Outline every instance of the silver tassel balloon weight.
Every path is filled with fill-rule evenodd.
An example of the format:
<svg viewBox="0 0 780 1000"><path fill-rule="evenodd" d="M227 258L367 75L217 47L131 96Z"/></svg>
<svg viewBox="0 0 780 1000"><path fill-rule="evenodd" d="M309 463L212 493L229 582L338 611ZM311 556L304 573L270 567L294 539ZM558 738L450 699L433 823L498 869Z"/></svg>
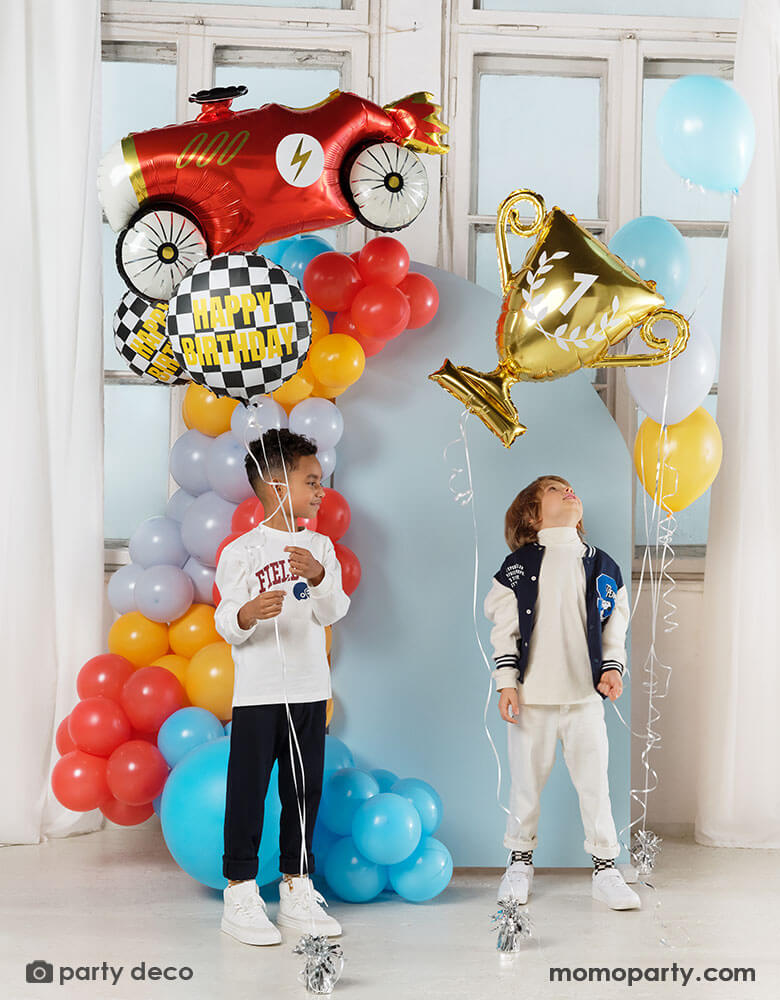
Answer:
<svg viewBox="0 0 780 1000"><path fill-rule="evenodd" d="M634 835L631 847L630 854L639 874L644 875L650 874L654 869L657 857L660 852L662 840L650 830L640 829Z"/></svg>
<svg viewBox="0 0 780 1000"><path fill-rule="evenodd" d="M342 974L344 963L343 951L340 944L330 942L329 938L324 936L308 934L303 936L293 950L295 954L305 955L305 964L300 976L301 981L305 984L307 991L314 994L325 995L332 993L334 986Z"/></svg>
<svg viewBox="0 0 780 1000"><path fill-rule="evenodd" d="M498 901L499 910L492 915L493 929L498 931L496 947L498 951L505 953L515 953L520 951L523 940L531 938L533 926L529 913L519 901L513 898L503 898Z"/></svg>

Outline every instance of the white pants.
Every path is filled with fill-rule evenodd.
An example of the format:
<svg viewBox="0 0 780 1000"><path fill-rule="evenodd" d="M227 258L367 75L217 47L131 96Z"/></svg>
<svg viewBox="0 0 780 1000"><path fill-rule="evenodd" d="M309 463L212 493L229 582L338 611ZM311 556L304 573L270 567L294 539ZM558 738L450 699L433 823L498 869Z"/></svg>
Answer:
<svg viewBox="0 0 780 1000"><path fill-rule="evenodd" d="M507 725L511 783L510 810L512 814L508 819L504 844L510 850L533 850L537 845L537 828L540 809L540 796L554 763L557 740L561 741L564 759L578 796L585 837L584 848L587 853L603 859L615 859L620 851L611 809L607 769L608 747L603 702L599 700L568 705L520 705L517 723Z"/></svg>

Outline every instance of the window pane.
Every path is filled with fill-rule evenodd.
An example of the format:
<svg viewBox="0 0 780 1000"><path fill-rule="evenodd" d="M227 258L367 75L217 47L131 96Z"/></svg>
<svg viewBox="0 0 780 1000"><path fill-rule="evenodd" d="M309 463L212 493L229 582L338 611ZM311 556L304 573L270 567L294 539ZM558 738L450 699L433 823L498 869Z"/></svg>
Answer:
<svg viewBox="0 0 780 1000"><path fill-rule="evenodd" d="M167 496L170 419L170 387L107 385L105 389L104 416L105 471L104 532L107 539L127 539L143 519L165 512Z"/></svg>
<svg viewBox="0 0 780 1000"><path fill-rule="evenodd" d="M202 2L211 5L221 5L259 7L299 8L303 7L329 9L353 9L352 0L199 0ZM196 7L200 5L198 0L190 0L189 6ZM181 0L153 0L160 3L171 2L181 2Z"/></svg>
<svg viewBox="0 0 780 1000"><path fill-rule="evenodd" d="M643 96L642 146L642 176L641 199L642 214L659 216L672 220L729 220L731 197L729 193L707 192L695 187L688 188L685 181L669 167L662 155L656 135L656 112L663 96L674 80L664 78L645 78ZM692 73L707 73L707 64L693 64Z"/></svg>
<svg viewBox="0 0 780 1000"><path fill-rule="evenodd" d="M102 67L103 107L103 149L107 150L112 144L132 131L138 132L167 125L176 122L176 47L110 45L105 47ZM141 53L148 48L150 56L154 55L155 61L137 61L114 60L116 56Z"/></svg>
<svg viewBox="0 0 780 1000"><path fill-rule="evenodd" d="M722 320L722 305L725 277L727 242L726 238L710 237L687 237L686 242L690 250L691 269L687 288L676 308L692 322L708 334L714 346L719 360ZM718 377L716 368L715 381Z"/></svg>
<svg viewBox="0 0 780 1000"><path fill-rule="evenodd" d="M311 67L274 65L263 65L263 51L258 49L255 55L258 64L249 64L245 61L232 61L230 49L216 49L215 86L245 85L248 89L248 94L234 101L232 107L237 110L259 107L267 103L276 103L295 108L305 108L317 103L327 97L329 93L341 87L341 73L338 67L320 66ZM290 52L292 62L295 56Z"/></svg>
<svg viewBox="0 0 780 1000"><path fill-rule="evenodd" d="M546 14L555 13L600 14L623 15L630 14L654 16L713 18L739 18L741 13L741 0L686 0L684 7L676 0L549 0L543 5L537 0L479 0L474 5L484 10L526 11L537 12L542 8Z"/></svg>
<svg viewBox="0 0 780 1000"><path fill-rule="evenodd" d="M549 208L556 204L582 218L599 219L599 192L601 129L600 99L601 83L599 78L496 74L484 73L479 78L477 209L478 214L495 215L499 205L510 192L521 187L540 192Z"/></svg>

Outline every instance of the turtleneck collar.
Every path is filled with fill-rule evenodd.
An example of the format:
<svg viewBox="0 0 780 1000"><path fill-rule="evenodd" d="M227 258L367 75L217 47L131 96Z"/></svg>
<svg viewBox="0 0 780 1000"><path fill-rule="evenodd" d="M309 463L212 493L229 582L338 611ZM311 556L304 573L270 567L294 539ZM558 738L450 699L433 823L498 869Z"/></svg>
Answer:
<svg viewBox="0 0 780 1000"><path fill-rule="evenodd" d="M538 540L539 544L546 547L552 545L583 545L575 526L557 526L538 530Z"/></svg>

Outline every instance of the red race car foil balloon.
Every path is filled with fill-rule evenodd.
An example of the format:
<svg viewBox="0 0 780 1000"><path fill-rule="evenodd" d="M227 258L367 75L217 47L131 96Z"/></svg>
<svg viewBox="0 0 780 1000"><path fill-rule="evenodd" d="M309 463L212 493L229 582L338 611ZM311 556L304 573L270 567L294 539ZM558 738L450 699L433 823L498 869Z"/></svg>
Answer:
<svg viewBox="0 0 780 1000"><path fill-rule="evenodd" d="M405 228L421 213L427 199L428 179L418 152L443 154L449 148L440 141L447 128L438 118L440 108L429 93L416 93L382 108L354 94L335 91L318 105L300 110L269 103L258 109L233 112L231 100L246 93L244 86L204 90L189 98L203 107L195 121L132 134L114 144L101 161L99 172L100 199L109 223L119 234L116 252L117 268L131 291L151 300L167 300L185 273L205 257L231 251L249 251L263 243L357 219L367 227L389 232Z"/></svg>

